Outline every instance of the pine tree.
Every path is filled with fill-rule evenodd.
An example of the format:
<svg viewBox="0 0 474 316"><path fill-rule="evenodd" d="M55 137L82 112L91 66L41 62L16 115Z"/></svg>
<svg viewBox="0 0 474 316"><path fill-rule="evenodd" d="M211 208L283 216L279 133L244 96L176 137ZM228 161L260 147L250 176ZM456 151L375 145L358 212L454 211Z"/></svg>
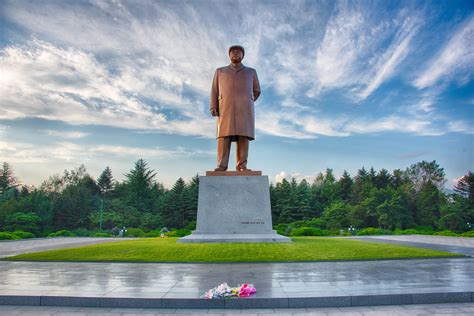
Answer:
<svg viewBox="0 0 474 316"><path fill-rule="evenodd" d="M343 173L343 174L337 183L336 188L336 198L342 200L346 202L348 202L350 199L351 194L353 185L353 181L349 174L345 169Z"/></svg>
<svg viewBox="0 0 474 316"><path fill-rule="evenodd" d="M0 194L3 194L10 189L19 186L18 180L14 176L12 167L7 162L3 162L2 170L1 168L0 171Z"/></svg>
<svg viewBox="0 0 474 316"><path fill-rule="evenodd" d="M454 191L455 193L464 197L468 199L471 206L474 206L474 174L470 171L465 175L457 181L457 182L454 186Z"/></svg>
<svg viewBox="0 0 474 316"><path fill-rule="evenodd" d="M103 172L102 172L97 181L97 183L103 195L106 196L113 190L114 182L111 169L107 166Z"/></svg>
<svg viewBox="0 0 474 316"><path fill-rule="evenodd" d="M185 205L185 220L186 224L197 219L198 198L199 186L199 176L196 174L186 186L183 196Z"/></svg>
<svg viewBox="0 0 474 316"><path fill-rule="evenodd" d="M129 204L137 209L142 212L149 211L153 205L153 201L152 197L153 195L152 190L154 183L154 177L156 176L156 172L154 170L150 170L146 163L143 159L139 159L135 164L133 168L129 173L125 174L126 178L124 185L125 193Z"/></svg>
<svg viewBox="0 0 474 316"><path fill-rule="evenodd" d="M383 188L385 188L390 184L391 180L391 176L387 169L382 168L378 173L375 178L375 186L380 189Z"/></svg>
<svg viewBox="0 0 474 316"><path fill-rule="evenodd" d="M435 229L437 221L440 216L441 199L441 195L437 187L429 179L423 186L420 190L417 196L417 221L419 225L424 226L431 226Z"/></svg>
<svg viewBox="0 0 474 316"><path fill-rule="evenodd" d="M164 221L168 228L183 228L185 225L186 204L183 197L186 187L185 181L180 177L175 183L173 187L167 194L166 201L164 207Z"/></svg>

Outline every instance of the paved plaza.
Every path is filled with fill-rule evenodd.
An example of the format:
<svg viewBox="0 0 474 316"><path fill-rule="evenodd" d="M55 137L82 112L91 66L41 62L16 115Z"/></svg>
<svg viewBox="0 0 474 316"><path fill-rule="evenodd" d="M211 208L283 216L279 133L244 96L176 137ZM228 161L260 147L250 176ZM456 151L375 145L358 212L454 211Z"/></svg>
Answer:
<svg viewBox="0 0 474 316"><path fill-rule="evenodd" d="M33 239L0 241L0 258L27 253L51 250L57 249L70 248L94 244L121 241L131 238L107 238L85 237L72 237L74 238L66 237L57 237L55 238L41 238Z"/></svg>
<svg viewBox="0 0 474 316"><path fill-rule="evenodd" d="M124 316L166 316L164 315L185 316L189 315L193 316L202 315L214 316L225 315L266 316L270 315L287 316L300 316L304 315L325 316L341 315L352 316L373 316L432 315L474 315L474 303L457 303L455 304L422 304L379 306L351 307L327 308L304 308L282 309L234 309L230 310L208 309L191 310L181 309L153 309L131 308L102 308L80 307L62 307L40 306L0 306L0 315L11 316L81 316L85 315Z"/></svg>
<svg viewBox="0 0 474 316"><path fill-rule="evenodd" d="M470 257L457 258L320 262L290 263L176 264L154 263L17 262L1 261L0 266L0 305L42 305L123 308L127 307L144 308L223 310L282 308L347 307L439 303L472 303L474 293L474 260ZM205 291L223 282L234 286L244 283L252 283L257 289L257 294L248 299L206 300L200 298ZM441 246L450 247L465 254L473 250L468 239L462 246L433 244L437 239L432 237L431 243L418 242L428 248ZM376 242L383 242L383 238L364 238ZM410 242L417 242L418 236L410 236ZM450 240L442 236L439 241L446 243ZM408 243L402 239L399 243Z"/></svg>

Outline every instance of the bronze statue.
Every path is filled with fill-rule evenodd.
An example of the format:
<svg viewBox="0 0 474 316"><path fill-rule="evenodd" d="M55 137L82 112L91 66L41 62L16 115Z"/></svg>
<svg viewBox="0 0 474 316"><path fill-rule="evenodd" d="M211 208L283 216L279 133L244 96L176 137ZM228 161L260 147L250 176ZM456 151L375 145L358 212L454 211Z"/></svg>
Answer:
<svg viewBox="0 0 474 316"><path fill-rule="evenodd" d="M250 171L247 167L248 150L250 141L255 139L255 129L254 104L261 92L259 83L255 69L244 66L241 62L245 53L243 46L235 45L229 48L230 65L216 69L213 80L212 85L210 101L210 106L211 116L218 116L217 131L217 167L214 171L226 171L228 167L229 154L231 146L231 142L236 142L236 171Z"/></svg>

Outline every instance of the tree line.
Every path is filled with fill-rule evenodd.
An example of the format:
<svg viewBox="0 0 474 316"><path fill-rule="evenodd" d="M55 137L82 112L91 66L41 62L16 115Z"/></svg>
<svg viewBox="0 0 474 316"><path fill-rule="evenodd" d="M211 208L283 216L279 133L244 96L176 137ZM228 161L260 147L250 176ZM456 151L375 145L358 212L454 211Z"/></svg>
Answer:
<svg viewBox="0 0 474 316"><path fill-rule="evenodd" d="M310 183L306 181L286 180L270 185L273 225L298 221L311 220L323 229L337 230L351 226L361 229L367 227L377 227L391 230L427 226L459 232L470 230L474 219L474 175L470 171L457 182L452 193L445 192L443 188L446 181L444 170L435 162L421 161L403 170L397 169L391 173L385 169L378 170L361 168L353 178L345 171L340 179L336 179L331 168L320 174ZM0 171L0 231L28 231L40 237L61 229L97 231L100 226L106 231L116 227L133 227L148 231L164 227L193 229L196 221L199 180L197 174L187 183L180 177L169 190L157 181L157 172L149 167L145 160L139 159L121 182L114 179L111 168L106 167L97 179L92 178L83 165L73 170L51 176L37 188L22 185L14 175L11 164L4 162Z"/></svg>

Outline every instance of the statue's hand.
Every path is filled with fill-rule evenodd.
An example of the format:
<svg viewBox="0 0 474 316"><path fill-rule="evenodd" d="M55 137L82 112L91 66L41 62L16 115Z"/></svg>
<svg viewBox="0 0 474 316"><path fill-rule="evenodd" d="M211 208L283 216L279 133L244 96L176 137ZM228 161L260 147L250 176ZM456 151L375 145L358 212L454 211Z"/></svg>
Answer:
<svg viewBox="0 0 474 316"><path fill-rule="evenodd" d="M215 117L216 116L218 116L218 111L215 109L211 109L211 115Z"/></svg>

